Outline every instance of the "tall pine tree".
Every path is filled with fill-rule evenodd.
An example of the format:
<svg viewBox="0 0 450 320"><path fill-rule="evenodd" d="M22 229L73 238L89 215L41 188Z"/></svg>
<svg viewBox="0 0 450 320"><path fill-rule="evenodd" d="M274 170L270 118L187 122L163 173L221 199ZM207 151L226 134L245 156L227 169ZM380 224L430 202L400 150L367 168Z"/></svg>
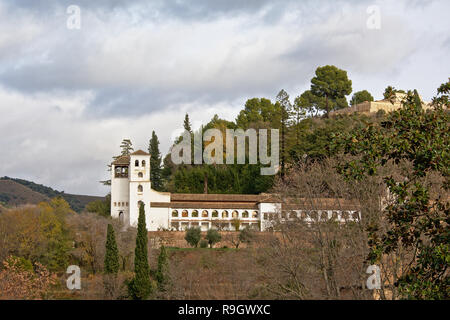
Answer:
<svg viewBox="0 0 450 320"><path fill-rule="evenodd" d="M138 224L135 253L134 268L135 275L128 285L128 291L131 298L135 300L144 300L148 298L152 290L152 285L150 277L150 270L148 262L148 239L145 218L145 212L144 205L142 202L139 211Z"/></svg>
<svg viewBox="0 0 450 320"><path fill-rule="evenodd" d="M184 130L188 131L188 132L192 133L191 123L190 122L188 114L186 113L183 126L184 126Z"/></svg>
<svg viewBox="0 0 450 320"><path fill-rule="evenodd" d="M108 224L107 231L106 250L104 262L104 274L117 274L119 269L119 254L117 245L115 237L115 233L113 228L111 224Z"/></svg>
<svg viewBox="0 0 450 320"><path fill-rule="evenodd" d="M278 93L277 98L277 104L279 105L281 113L281 147L280 151L281 171L281 177L283 178L285 173L286 153L286 139L288 124L288 122L292 114L292 106L289 100L289 96L287 92L283 89Z"/></svg>
<svg viewBox="0 0 450 320"><path fill-rule="evenodd" d="M158 191L162 191L163 183L162 178L161 159L161 155L159 149L159 141L155 131L152 131L152 136L149 142L149 147L148 149L151 156L150 161L150 176L153 189Z"/></svg>

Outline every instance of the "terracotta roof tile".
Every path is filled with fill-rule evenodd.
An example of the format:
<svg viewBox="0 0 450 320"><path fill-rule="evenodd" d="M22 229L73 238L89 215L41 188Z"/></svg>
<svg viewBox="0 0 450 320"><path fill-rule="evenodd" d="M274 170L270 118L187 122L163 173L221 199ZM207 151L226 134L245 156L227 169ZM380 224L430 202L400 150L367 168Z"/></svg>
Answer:
<svg viewBox="0 0 450 320"><path fill-rule="evenodd" d="M116 159L116 160L111 163L114 165L129 165L130 163L130 156L120 156L120 157Z"/></svg>
<svg viewBox="0 0 450 320"><path fill-rule="evenodd" d="M133 155L142 155L149 156L150 154L145 152L142 150L138 150L130 154Z"/></svg>

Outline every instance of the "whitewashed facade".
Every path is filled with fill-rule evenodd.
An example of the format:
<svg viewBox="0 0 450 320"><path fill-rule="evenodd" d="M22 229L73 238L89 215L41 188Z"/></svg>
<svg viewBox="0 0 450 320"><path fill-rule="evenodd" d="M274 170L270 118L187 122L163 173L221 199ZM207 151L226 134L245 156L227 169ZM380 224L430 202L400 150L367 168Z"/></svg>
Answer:
<svg viewBox="0 0 450 320"><path fill-rule="evenodd" d="M174 194L156 191L151 188L150 171L150 155L140 149L128 156L119 157L112 163L111 190L111 217L120 219L125 226L137 226L140 202L144 203L147 229L151 231L166 230L184 230L190 227L199 227L204 231L213 228L224 230L236 230L236 226L242 229L247 227L255 230L264 231L273 227L275 221L284 221L298 219L309 221L316 219L333 219L344 222L349 221L356 221L360 219L359 207L347 200L339 199L317 199L318 201L298 203L289 209L285 208L270 195L266 194L256 195L206 194Z"/></svg>

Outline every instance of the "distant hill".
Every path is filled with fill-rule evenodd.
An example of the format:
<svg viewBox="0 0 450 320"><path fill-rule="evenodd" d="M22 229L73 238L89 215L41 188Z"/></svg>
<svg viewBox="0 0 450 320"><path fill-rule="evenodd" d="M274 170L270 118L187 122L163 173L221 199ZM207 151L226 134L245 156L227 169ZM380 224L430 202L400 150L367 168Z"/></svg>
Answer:
<svg viewBox="0 0 450 320"><path fill-rule="evenodd" d="M42 201L47 201L52 198L60 196L66 200L74 211L81 212L85 207L87 203L97 200L103 200L103 197L68 194L53 189L49 187L26 180L7 177L0 178L0 202L1 202L8 206L12 206L24 204L36 204Z"/></svg>

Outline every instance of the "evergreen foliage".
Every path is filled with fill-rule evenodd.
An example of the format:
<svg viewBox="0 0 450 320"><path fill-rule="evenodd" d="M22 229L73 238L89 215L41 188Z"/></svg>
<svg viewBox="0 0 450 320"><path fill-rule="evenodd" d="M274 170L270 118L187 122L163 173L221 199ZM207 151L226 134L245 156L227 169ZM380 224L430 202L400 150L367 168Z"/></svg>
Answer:
<svg viewBox="0 0 450 320"><path fill-rule="evenodd" d="M134 277L128 284L128 292L131 298L135 300L144 300L148 298L152 291L152 283L150 277L150 270L148 260L148 237L145 219L145 212L144 205L142 202L139 210L138 225L136 240L134 267Z"/></svg>
<svg viewBox="0 0 450 320"><path fill-rule="evenodd" d="M105 253L104 266L104 274L117 274L119 269L119 253L115 237L114 227L110 224L108 224L107 231L106 249Z"/></svg>

